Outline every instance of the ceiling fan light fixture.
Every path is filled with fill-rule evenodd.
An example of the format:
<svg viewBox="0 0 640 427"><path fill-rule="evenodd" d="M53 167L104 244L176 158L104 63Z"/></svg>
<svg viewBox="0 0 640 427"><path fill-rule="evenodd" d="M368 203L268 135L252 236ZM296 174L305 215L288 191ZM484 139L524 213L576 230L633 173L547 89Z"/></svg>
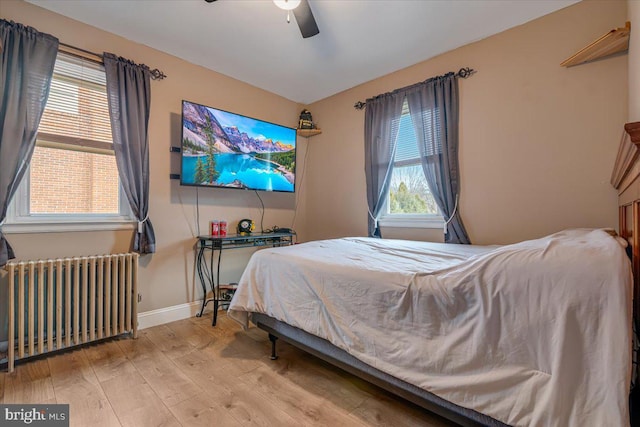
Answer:
<svg viewBox="0 0 640 427"><path fill-rule="evenodd" d="M282 9L287 11L292 10L299 6L301 2L301 0L273 0L274 4L278 7Z"/></svg>

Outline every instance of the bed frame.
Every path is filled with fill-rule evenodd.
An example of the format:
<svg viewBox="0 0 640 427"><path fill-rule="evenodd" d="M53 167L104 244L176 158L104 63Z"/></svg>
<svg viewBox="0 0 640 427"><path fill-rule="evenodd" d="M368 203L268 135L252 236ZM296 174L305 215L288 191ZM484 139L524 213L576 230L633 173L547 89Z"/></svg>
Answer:
<svg viewBox="0 0 640 427"><path fill-rule="evenodd" d="M488 426L495 427L508 425L473 410L456 405L425 390L401 380L372 367L333 345L328 341L313 335L263 314L257 313L251 313L251 320L258 327L268 332L272 347L271 359L277 359L276 342L279 338L327 362L401 397L462 426Z"/></svg>
<svg viewBox="0 0 640 427"><path fill-rule="evenodd" d="M271 359L277 359L276 342L279 338L311 354L445 418L464 426L506 426L506 424L473 410L458 406L420 388L391 376L364 363L327 341L265 315L252 312L252 322L262 329L268 332L272 345ZM611 179L612 185L618 190L619 224L619 234L629 242L628 253L632 261L634 281L633 319L637 327L640 310L640 298L634 297L640 294L640 122L626 124ZM640 399L632 394L630 398L631 405L631 426L640 425L636 420Z"/></svg>

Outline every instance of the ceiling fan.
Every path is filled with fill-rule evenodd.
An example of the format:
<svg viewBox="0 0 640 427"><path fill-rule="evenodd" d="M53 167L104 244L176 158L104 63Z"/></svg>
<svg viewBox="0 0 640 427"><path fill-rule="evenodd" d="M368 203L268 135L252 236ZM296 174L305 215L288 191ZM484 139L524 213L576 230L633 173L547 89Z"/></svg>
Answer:
<svg viewBox="0 0 640 427"><path fill-rule="evenodd" d="M296 20L303 38L308 38L319 34L319 30L310 6L307 0L273 0L276 6L287 11L287 22L290 22L290 18L289 14L292 10ZM206 2L211 3L218 0L205 0Z"/></svg>

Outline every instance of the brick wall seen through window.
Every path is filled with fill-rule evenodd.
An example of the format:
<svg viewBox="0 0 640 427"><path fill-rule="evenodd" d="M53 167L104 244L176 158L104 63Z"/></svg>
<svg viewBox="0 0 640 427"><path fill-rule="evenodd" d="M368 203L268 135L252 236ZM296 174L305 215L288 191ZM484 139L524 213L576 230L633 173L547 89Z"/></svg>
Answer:
<svg viewBox="0 0 640 427"><path fill-rule="evenodd" d="M119 214L118 176L114 156L110 155L37 146L34 153L31 164L30 210L31 214L81 214L100 213Z"/></svg>
<svg viewBox="0 0 640 427"><path fill-rule="evenodd" d="M55 65L49 98L40 124L37 143L30 167L29 213L38 215L49 214L119 214L119 181L113 148L106 92L106 81L103 67L69 55L59 54Z"/></svg>

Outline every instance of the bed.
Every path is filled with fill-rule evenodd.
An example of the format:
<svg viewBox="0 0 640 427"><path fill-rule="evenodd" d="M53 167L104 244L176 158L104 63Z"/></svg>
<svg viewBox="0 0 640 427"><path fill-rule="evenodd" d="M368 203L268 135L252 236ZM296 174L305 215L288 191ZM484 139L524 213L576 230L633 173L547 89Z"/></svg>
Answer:
<svg viewBox="0 0 640 427"><path fill-rule="evenodd" d="M250 261L229 308L229 316L247 327L251 321L275 337L280 337L462 425L618 426L628 423L628 397L631 373L632 272L623 242L600 229L574 229L514 245L485 247L362 238L349 238L311 242L300 245L256 252Z"/></svg>
<svg viewBox="0 0 640 427"><path fill-rule="evenodd" d="M270 333L273 358L278 337L461 425L572 426L629 426L629 400L634 413L636 398L629 399L632 369L633 322L638 323L640 284L640 153L640 122L626 123L610 183L618 190L619 236L599 229L573 229L513 245L494 247L463 246L358 238L323 241L257 252L250 261L229 308L229 315L245 327L251 322Z"/></svg>

